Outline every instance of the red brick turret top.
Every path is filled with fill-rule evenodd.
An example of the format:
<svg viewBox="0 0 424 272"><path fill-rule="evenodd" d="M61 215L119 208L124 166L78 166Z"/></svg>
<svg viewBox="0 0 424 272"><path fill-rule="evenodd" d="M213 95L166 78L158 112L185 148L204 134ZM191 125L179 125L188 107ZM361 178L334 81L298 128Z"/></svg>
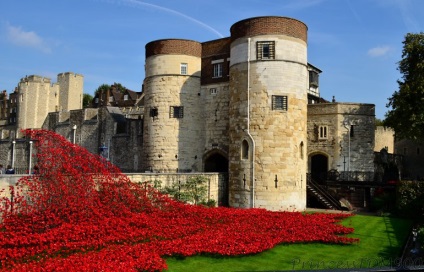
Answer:
<svg viewBox="0 0 424 272"><path fill-rule="evenodd" d="M307 26L302 22L298 20L286 17L270 16L264 17L256 17L243 20L233 24L230 30L231 34L231 38L234 40L238 38L246 37L250 37L258 35L274 35L276 34L285 35L300 39L307 42Z"/></svg>
<svg viewBox="0 0 424 272"><path fill-rule="evenodd" d="M150 42L146 45L146 58L154 55L167 54L177 54L193 56L201 58L202 47L201 43L194 41L190 40L178 39L164 39L162 40L158 40Z"/></svg>

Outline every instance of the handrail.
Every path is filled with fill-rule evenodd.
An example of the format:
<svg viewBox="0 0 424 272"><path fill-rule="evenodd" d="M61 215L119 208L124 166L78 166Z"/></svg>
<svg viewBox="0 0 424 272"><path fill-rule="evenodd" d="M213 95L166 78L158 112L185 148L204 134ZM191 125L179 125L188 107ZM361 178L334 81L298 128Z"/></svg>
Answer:
<svg viewBox="0 0 424 272"><path fill-rule="evenodd" d="M329 201L335 208L339 209L343 208L342 207L339 201L335 199L332 195L325 190L318 184L314 181L313 180L310 174L307 174L307 180L309 185Z"/></svg>

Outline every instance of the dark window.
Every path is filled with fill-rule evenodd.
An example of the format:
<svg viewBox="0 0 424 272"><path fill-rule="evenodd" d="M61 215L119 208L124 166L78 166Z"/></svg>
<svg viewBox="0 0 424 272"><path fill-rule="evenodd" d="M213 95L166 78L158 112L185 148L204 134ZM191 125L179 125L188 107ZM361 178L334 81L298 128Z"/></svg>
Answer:
<svg viewBox="0 0 424 272"><path fill-rule="evenodd" d="M288 106L287 105L287 96L277 96L273 95L272 98L272 110L282 110L287 111Z"/></svg>
<svg viewBox="0 0 424 272"><path fill-rule="evenodd" d="M181 106L171 106L170 109L170 118L183 118L184 114L183 111L183 107Z"/></svg>
<svg viewBox="0 0 424 272"><path fill-rule="evenodd" d="M354 125L351 125L350 128L350 137L354 137Z"/></svg>
<svg viewBox="0 0 424 272"><path fill-rule="evenodd" d="M158 116L158 109L156 108L151 108L150 111L150 117L154 117Z"/></svg>
<svg viewBox="0 0 424 272"><path fill-rule="evenodd" d="M116 134L128 133L127 132L127 126L126 122L118 122L117 125L116 130Z"/></svg>
<svg viewBox="0 0 424 272"><path fill-rule="evenodd" d="M247 141L245 140L243 140L242 145L241 154L241 158L244 159L248 159L249 149L249 145Z"/></svg>
<svg viewBox="0 0 424 272"><path fill-rule="evenodd" d="M258 41L257 44L257 58L258 60L269 59L275 59L275 41Z"/></svg>
<svg viewBox="0 0 424 272"><path fill-rule="evenodd" d="M317 72L313 71L309 71L309 86L312 87L318 87L319 85L319 74Z"/></svg>

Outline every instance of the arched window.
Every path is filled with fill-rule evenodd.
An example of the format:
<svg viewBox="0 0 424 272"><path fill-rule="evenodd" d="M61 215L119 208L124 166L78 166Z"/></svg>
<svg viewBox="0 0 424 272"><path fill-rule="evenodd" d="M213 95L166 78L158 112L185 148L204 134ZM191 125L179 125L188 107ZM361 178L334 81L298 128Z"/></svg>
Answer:
<svg viewBox="0 0 424 272"><path fill-rule="evenodd" d="M249 145L247 141L245 140L243 140L241 148L241 158L244 159L248 159L249 149Z"/></svg>

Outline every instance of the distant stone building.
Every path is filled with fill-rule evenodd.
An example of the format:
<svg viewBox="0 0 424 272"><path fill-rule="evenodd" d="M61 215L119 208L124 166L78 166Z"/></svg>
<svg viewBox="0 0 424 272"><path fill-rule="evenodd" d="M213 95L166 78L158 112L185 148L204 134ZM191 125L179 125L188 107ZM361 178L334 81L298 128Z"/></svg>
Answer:
<svg viewBox="0 0 424 272"><path fill-rule="evenodd" d="M0 103L0 109L2 122L1 133L1 139L20 137L20 130L31 128L35 129L41 127L49 112L65 112L82 108L83 86L83 76L78 74L68 72L58 74L57 79L57 83L52 83L49 78L33 75L22 78L19 83L14 92L7 96L7 92L3 90L2 99Z"/></svg>

